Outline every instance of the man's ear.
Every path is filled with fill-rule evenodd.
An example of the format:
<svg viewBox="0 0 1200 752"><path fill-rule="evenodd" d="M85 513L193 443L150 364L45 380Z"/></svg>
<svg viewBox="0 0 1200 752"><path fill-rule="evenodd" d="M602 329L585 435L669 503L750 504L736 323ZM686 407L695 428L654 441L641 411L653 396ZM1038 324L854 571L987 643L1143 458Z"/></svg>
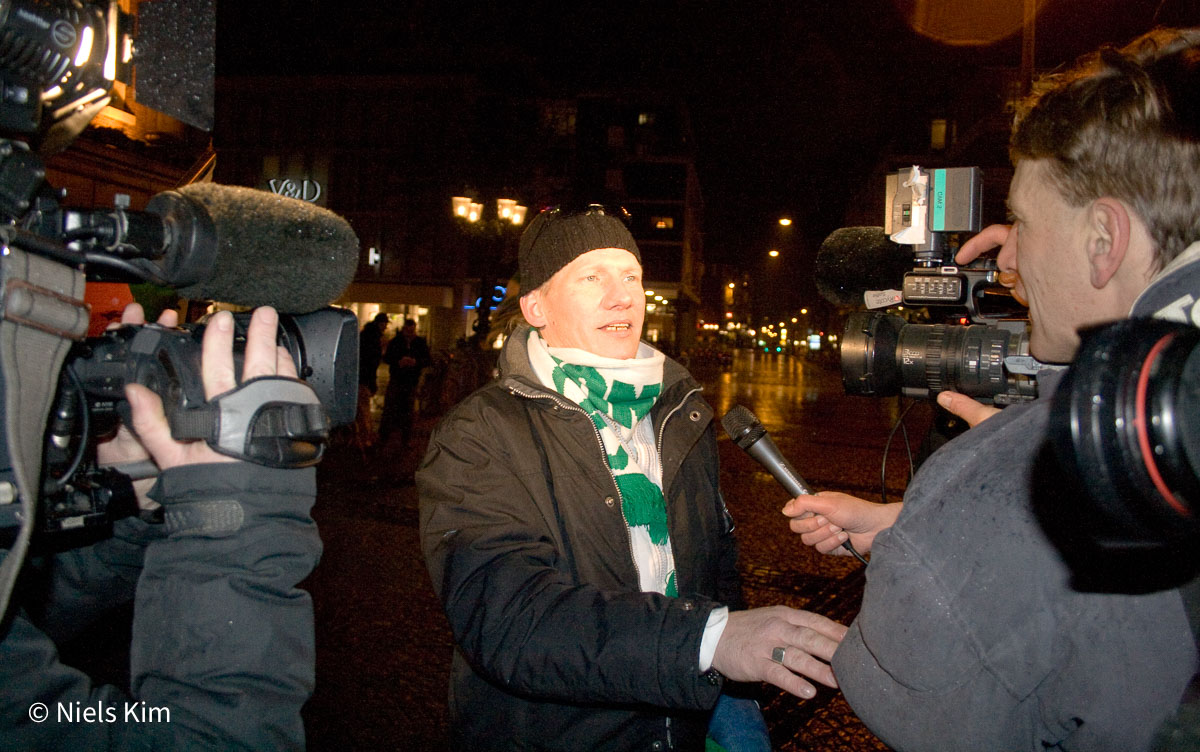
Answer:
<svg viewBox="0 0 1200 752"><path fill-rule="evenodd" d="M519 298L519 302L522 313L527 322L532 326L539 329L546 325L546 319L540 298L539 290L536 289L523 295Z"/></svg>
<svg viewBox="0 0 1200 752"><path fill-rule="evenodd" d="M1089 219L1090 223L1087 251L1090 268L1091 284L1097 289L1104 288L1116 273L1125 259L1130 247L1131 232L1129 211L1123 202L1113 197L1102 197L1092 202Z"/></svg>

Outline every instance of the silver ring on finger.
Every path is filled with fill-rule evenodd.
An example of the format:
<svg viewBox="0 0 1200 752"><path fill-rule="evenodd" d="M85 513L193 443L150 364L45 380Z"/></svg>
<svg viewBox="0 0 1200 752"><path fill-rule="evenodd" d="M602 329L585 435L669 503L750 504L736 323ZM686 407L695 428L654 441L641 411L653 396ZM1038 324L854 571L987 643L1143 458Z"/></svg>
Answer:
<svg viewBox="0 0 1200 752"><path fill-rule="evenodd" d="M778 646L772 650L771 659L772 661L782 665L785 661L786 647L782 646Z"/></svg>

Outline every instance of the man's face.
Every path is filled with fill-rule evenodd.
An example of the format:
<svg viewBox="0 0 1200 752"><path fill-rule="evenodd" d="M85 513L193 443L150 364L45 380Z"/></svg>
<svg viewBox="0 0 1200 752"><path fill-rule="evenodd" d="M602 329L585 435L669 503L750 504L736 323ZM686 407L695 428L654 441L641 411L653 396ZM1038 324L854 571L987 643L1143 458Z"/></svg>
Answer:
<svg viewBox="0 0 1200 752"><path fill-rule="evenodd" d="M1071 361L1079 343L1077 328L1102 321L1098 291L1091 285L1088 258L1088 208L1069 206L1050 180L1044 160L1026 160L1019 161L1010 189L1008 202L1013 221L1012 228L997 258L1001 271L1016 271L1019 275L1014 288L1015 296L1029 304L1031 323L1030 352L1041 361L1062 363Z"/></svg>
<svg viewBox="0 0 1200 752"><path fill-rule="evenodd" d="M641 266L633 254L623 249L607 248L590 251L579 256L557 272L541 287L526 294L520 300L523 313L530 324L538 328L549 346L576 348L604 357L627 359L636 355L644 321L645 305Z"/></svg>

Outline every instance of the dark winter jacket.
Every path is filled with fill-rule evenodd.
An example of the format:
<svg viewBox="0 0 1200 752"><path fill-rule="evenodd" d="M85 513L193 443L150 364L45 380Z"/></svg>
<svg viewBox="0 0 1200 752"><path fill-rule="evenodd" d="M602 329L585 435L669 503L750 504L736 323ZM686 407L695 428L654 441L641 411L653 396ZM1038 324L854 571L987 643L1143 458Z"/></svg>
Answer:
<svg viewBox="0 0 1200 752"><path fill-rule="evenodd" d="M148 524L134 517L118 521L114 538L52 557L44 571L28 566L21 597L0 631L0 750L279 750L304 748L304 730L299 711L314 689L314 653L312 599L296 586L318 562L321 544L309 513L315 497L315 470L281 470L240 463L178 467L163 472L152 494L168 509L164 524ZM130 660L130 694L112 685L96 686L86 674L59 661L55 641L87 639L87 625L107 609L133 599L134 607ZM49 576L46 587L29 592L41 573Z"/></svg>
<svg viewBox="0 0 1200 752"><path fill-rule="evenodd" d="M720 680L700 673L698 662L700 639L710 612L719 605L741 606L732 524L718 489L718 463L711 408L700 396L700 387L681 366L667 359L663 393L651 413L663 465L663 481L680 598L641 592L618 491L608 468L600 438L588 415L571 401L540 386L529 364L526 345L529 328L521 327L509 338L500 360L501 377L468 397L436 429L417 479L421 500L421 542L434 587L445 606L457 646L452 665L450 702L452 745L458 749L703 749L708 715L720 692Z"/></svg>

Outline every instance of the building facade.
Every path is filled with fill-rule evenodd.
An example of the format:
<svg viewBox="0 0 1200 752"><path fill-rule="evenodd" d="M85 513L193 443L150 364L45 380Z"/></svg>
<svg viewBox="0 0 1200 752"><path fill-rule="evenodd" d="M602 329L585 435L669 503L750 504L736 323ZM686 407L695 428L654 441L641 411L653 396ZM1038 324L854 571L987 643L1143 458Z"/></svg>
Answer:
<svg viewBox="0 0 1200 752"><path fill-rule="evenodd" d="M362 250L355 280L337 304L352 308L364 322L378 311L413 318L434 348L448 348L473 334L480 304L492 307L513 291L518 227L488 232L468 228L451 215L451 197L467 193L490 211L494 198L517 198L532 214L547 205L576 200L620 202L632 213L632 231L643 251L648 288L662 299L649 298L646 336L672 350L685 347L694 333L703 261L701 226L702 202L685 108L678 102L652 94L596 93L550 96L500 92L467 75L218 78L214 138L217 182L255 187L315 202L347 218L358 236Z"/></svg>

